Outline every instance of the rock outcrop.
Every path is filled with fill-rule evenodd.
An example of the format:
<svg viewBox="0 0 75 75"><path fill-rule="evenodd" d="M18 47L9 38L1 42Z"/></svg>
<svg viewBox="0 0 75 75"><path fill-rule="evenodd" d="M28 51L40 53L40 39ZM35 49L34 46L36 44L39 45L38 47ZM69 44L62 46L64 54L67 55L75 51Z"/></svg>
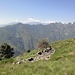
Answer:
<svg viewBox="0 0 75 75"><path fill-rule="evenodd" d="M37 53L35 57L31 57L26 60L18 58L17 57L17 62L14 62L13 65L18 64L24 63L27 62L32 62L40 60L49 60L51 55L54 54L55 50L50 46L49 48L44 49L44 50Z"/></svg>

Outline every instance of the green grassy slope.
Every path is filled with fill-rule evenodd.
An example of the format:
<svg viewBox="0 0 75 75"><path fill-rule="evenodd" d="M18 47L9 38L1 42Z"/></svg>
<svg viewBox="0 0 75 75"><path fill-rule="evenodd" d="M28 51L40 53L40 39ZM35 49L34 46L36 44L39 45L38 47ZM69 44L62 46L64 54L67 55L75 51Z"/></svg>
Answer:
<svg viewBox="0 0 75 75"><path fill-rule="evenodd" d="M73 38L74 39L65 40L56 42L52 44L52 47L57 51L52 55L50 60L42 60L34 62L28 62L20 64L12 65L12 62L16 60L18 58L13 59L0 61L0 75L75 75L75 39ZM25 59L29 58L30 57L34 57L36 52L38 52L37 50L33 50L33 51L27 54L27 53L23 55L21 55L18 57Z"/></svg>

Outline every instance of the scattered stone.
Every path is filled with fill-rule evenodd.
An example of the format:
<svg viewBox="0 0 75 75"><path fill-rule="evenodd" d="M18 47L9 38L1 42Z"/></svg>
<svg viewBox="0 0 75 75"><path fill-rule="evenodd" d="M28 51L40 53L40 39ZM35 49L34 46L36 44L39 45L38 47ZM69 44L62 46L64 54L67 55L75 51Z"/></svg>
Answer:
<svg viewBox="0 0 75 75"><path fill-rule="evenodd" d="M49 60L49 58L45 58L45 60Z"/></svg>
<svg viewBox="0 0 75 75"><path fill-rule="evenodd" d="M33 58L29 58L28 61L33 61L35 59Z"/></svg>
<svg viewBox="0 0 75 75"><path fill-rule="evenodd" d="M51 54L54 54L55 52L55 50L53 48L51 51Z"/></svg>
<svg viewBox="0 0 75 75"><path fill-rule="evenodd" d="M23 62L19 61L15 64L21 64Z"/></svg>
<svg viewBox="0 0 75 75"><path fill-rule="evenodd" d="M51 50L46 49L45 52L49 52Z"/></svg>
<svg viewBox="0 0 75 75"><path fill-rule="evenodd" d="M38 52L38 55L42 55L42 52Z"/></svg>
<svg viewBox="0 0 75 75"><path fill-rule="evenodd" d="M49 46L47 49L48 50L50 50Z"/></svg>
<svg viewBox="0 0 75 75"><path fill-rule="evenodd" d="M12 62L14 63L12 65L24 63L28 61L32 62L40 60L49 60L51 55L54 54L55 51L52 47L51 49L51 45L50 47L41 51L37 53L37 54L33 59L32 57L25 60L21 58L18 57L16 62ZM55 59L57 60L61 59L59 58Z"/></svg>
<svg viewBox="0 0 75 75"><path fill-rule="evenodd" d="M49 56L46 57L49 58Z"/></svg>
<svg viewBox="0 0 75 75"><path fill-rule="evenodd" d="M23 60L20 61L25 62L24 58Z"/></svg>
<svg viewBox="0 0 75 75"><path fill-rule="evenodd" d="M15 65L17 63L13 62L12 65Z"/></svg>

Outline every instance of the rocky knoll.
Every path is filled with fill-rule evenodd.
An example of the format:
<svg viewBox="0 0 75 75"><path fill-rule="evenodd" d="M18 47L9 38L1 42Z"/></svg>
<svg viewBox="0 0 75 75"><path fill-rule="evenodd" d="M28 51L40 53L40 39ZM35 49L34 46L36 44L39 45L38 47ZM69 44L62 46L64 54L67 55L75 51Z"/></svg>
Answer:
<svg viewBox="0 0 75 75"><path fill-rule="evenodd" d="M37 53L36 52L36 56L35 57L31 57L25 60L26 59L21 59L21 58L17 60L17 61L13 63L14 64L12 65L19 64L27 62L33 62L41 60L49 60L51 55L54 54L55 50L52 48L46 48L48 49L44 49L44 50Z"/></svg>

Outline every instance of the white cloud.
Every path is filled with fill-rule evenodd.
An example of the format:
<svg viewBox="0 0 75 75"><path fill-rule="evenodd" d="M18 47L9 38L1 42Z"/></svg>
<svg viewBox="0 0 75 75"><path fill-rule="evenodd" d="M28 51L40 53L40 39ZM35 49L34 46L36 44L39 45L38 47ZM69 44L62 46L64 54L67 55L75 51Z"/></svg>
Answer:
<svg viewBox="0 0 75 75"><path fill-rule="evenodd" d="M32 18L26 18L28 19L24 20L15 19L16 22L29 23L34 22L46 24L53 23L55 23L55 21L45 20L47 21L41 20L40 20Z"/></svg>
<svg viewBox="0 0 75 75"><path fill-rule="evenodd" d="M27 18L27 21L26 19L25 23L30 22L40 22L40 20L38 20L31 18Z"/></svg>
<svg viewBox="0 0 75 75"><path fill-rule="evenodd" d="M54 23L54 21L46 20L48 21L43 21L31 18L27 18L27 20L23 23L35 22L46 23L46 24L50 23Z"/></svg>
<svg viewBox="0 0 75 75"><path fill-rule="evenodd" d="M49 21L43 21L43 23L54 23L56 21L51 21L47 20Z"/></svg>
<svg viewBox="0 0 75 75"><path fill-rule="evenodd" d="M19 22L18 18L17 20L16 18L16 22Z"/></svg>

